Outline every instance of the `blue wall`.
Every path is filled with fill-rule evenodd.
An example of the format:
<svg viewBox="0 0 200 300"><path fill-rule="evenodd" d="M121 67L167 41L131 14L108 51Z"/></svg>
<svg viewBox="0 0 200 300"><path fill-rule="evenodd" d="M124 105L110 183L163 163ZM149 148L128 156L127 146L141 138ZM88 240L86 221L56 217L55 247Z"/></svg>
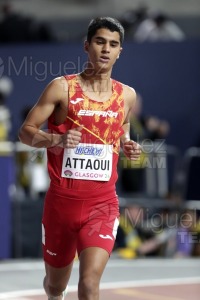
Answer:
<svg viewBox="0 0 200 300"><path fill-rule="evenodd" d="M200 124L199 120L200 106L200 41L187 41L179 43L174 42L170 43L149 43L145 44L125 43L123 52L121 56L113 70L113 77L135 88L143 96L144 112L150 114L154 114L169 121L171 126L171 130L167 142L179 147L183 151L194 144L200 135ZM21 114L22 109L26 106L32 106L38 98L46 84L56 76L78 72L82 70L86 61L86 57L81 44L72 44L38 45L19 45L7 46L1 47L0 56L3 61L0 61L0 74L8 75L14 80L14 91L7 101L13 115L13 131L12 138L15 139L17 135L17 131L22 121Z"/></svg>
<svg viewBox="0 0 200 300"><path fill-rule="evenodd" d="M0 154L0 167L1 165L0 172L0 226L1 230L0 237L0 259L10 258L11 254L11 234L12 236L11 221L12 218L11 213L11 202L9 193L12 185L15 181L15 165L14 158L10 152L6 153L8 154Z"/></svg>

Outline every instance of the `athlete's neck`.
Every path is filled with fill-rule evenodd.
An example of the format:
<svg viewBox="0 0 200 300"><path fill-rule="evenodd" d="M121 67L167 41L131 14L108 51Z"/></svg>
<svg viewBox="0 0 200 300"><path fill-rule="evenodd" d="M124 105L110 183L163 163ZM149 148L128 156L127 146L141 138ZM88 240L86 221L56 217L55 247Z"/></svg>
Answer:
<svg viewBox="0 0 200 300"><path fill-rule="evenodd" d="M86 70L81 73L80 74L80 78L82 85L87 86L91 92L100 93L108 92L108 91L112 90L112 82L110 76L110 74L91 74L91 70Z"/></svg>

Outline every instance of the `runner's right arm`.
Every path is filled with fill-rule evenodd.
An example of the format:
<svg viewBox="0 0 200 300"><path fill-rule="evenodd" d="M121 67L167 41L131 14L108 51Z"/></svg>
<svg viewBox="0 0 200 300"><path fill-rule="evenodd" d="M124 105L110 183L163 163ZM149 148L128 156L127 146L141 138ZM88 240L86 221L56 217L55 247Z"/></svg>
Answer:
<svg viewBox="0 0 200 300"><path fill-rule="evenodd" d="M46 122L55 109L65 110L65 115L67 115L67 102L68 88L67 81L62 77L58 77L49 83L43 92L39 99L35 105L30 111L21 127L19 131L19 138L22 143L38 148L47 148L55 146L74 148L79 142L81 138L81 133L79 128L70 130L63 135L49 132L41 129L42 125Z"/></svg>

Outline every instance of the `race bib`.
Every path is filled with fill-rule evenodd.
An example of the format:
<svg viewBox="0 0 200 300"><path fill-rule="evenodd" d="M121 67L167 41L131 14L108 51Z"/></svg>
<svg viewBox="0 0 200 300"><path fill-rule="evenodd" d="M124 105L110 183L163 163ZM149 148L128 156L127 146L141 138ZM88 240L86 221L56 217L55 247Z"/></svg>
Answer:
<svg viewBox="0 0 200 300"><path fill-rule="evenodd" d="M109 181L112 173L112 158L113 154L112 145L96 144L89 144L79 143L77 147L73 149L65 149L64 151L62 167L62 172L61 176L67 178L87 180L105 181Z"/></svg>

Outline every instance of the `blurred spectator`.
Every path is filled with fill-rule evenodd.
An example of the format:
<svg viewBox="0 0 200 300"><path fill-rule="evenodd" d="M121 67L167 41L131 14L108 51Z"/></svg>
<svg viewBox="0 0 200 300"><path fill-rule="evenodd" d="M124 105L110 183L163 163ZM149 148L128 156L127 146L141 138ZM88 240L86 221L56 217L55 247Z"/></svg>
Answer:
<svg viewBox="0 0 200 300"><path fill-rule="evenodd" d="M189 257L193 256L193 252L195 243L198 243L197 237L198 237L196 229L197 219L196 210L187 210L185 211L175 212L171 212L168 216L168 223L164 222L162 230L158 231L158 233L153 237L145 241L137 250L137 254L145 256L152 252L157 250L162 249L161 256L180 258ZM169 221L170 217L173 222ZM172 217L175 216L175 218Z"/></svg>
<svg viewBox="0 0 200 300"><path fill-rule="evenodd" d="M126 39L131 38L134 34L136 30L136 29L142 21L144 21L148 16L147 10L148 10L146 6L142 5L135 9L131 9L123 13L120 19L123 26L125 30L125 37Z"/></svg>
<svg viewBox="0 0 200 300"><path fill-rule="evenodd" d="M116 248L117 252L120 257L129 259L137 257L156 256L180 258L195 256L200 256L199 245L200 220L198 220L196 210L186 210L180 211L164 209L161 211L151 215L145 220L145 210L136 206L132 206L122 211L120 219L120 224L116 240Z"/></svg>
<svg viewBox="0 0 200 300"><path fill-rule="evenodd" d="M143 100L140 94L138 92L137 94L137 100L135 106L134 106L132 115L130 119L131 133L131 139L133 139L141 143L144 139L149 139L153 141L157 139L161 139L166 138L168 134L170 129L169 123L165 120L162 120L155 116L149 115L144 115L142 110Z"/></svg>
<svg viewBox="0 0 200 300"><path fill-rule="evenodd" d="M137 205L132 206L121 210L120 215L120 222L117 233L115 245L115 249L120 257L129 259L131 258L135 258L137 255L137 249L142 245L144 238L144 236L142 230L143 229L142 225L144 218L144 212L143 208Z"/></svg>
<svg viewBox="0 0 200 300"><path fill-rule="evenodd" d="M40 148L40 150L25 151L20 151L16 154L17 172L17 183L18 193L20 196L22 198L35 200L39 198L43 198L46 192L49 185L49 180L46 167L46 156L44 150Z"/></svg>
<svg viewBox="0 0 200 300"><path fill-rule="evenodd" d="M2 15L2 19L0 23L0 43L6 43L33 42L40 41L45 42L55 40L49 28L46 24L37 22L29 17L25 17L13 11L11 4L4 4L1 8Z"/></svg>
<svg viewBox="0 0 200 300"><path fill-rule="evenodd" d="M162 13L158 13L158 14L148 18L142 22L141 23L138 27L133 37L135 41L140 42L151 41L149 42L162 41L181 41L185 39L185 35L183 31L179 28L177 24L169 18L166 14Z"/></svg>
<svg viewBox="0 0 200 300"><path fill-rule="evenodd" d="M24 151L20 151L16 153L17 173L17 186L20 191L20 197L35 199L42 198L46 192L49 185L49 180L46 166L47 162L46 160L47 158L44 149L39 149L28 151L25 149ZM23 108L21 114L23 122L30 110L29 106Z"/></svg>
<svg viewBox="0 0 200 300"><path fill-rule="evenodd" d="M187 211L183 212L180 218L180 222L179 226L177 230L176 243L175 257L187 257L192 255L193 250L194 246L194 242L196 242L197 234L196 230L197 218L196 211L194 210L185 210Z"/></svg>
<svg viewBox="0 0 200 300"><path fill-rule="evenodd" d="M170 128L169 124L166 120L162 120L157 117L149 115L145 117L142 111L142 99L141 95L137 94L137 100L130 118L130 138L140 144L141 144L143 151L140 157L137 161L129 161L121 153L120 162L120 178L121 188L123 193L131 192L138 193L144 193L144 188L145 176L144 169L147 165L147 156L149 152L149 147L152 147L152 142L158 141L160 139L165 139L169 132ZM148 151L144 150L147 146Z"/></svg>
<svg viewBox="0 0 200 300"><path fill-rule="evenodd" d="M0 141L6 141L10 139L9 135L12 128L11 118L11 114L6 102L7 99L11 93L13 89L13 83L11 79L8 77L4 76L0 78Z"/></svg>
<svg viewBox="0 0 200 300"><path fill-rule="evenodd" d="M124 209L121 213L120 218L120 222L117 235L116 242L116 249L119 256L127 259L144 256L155 256L159 255L166 256L171 256L174 254L174 250L176 246L174 243L170 245L170 249L166 250L166 245L169 240L176 240L177 226L176 222L177 218L177 213L164 208L162 210L146 209L137 205L131 205L133 206Z"/></svg>

